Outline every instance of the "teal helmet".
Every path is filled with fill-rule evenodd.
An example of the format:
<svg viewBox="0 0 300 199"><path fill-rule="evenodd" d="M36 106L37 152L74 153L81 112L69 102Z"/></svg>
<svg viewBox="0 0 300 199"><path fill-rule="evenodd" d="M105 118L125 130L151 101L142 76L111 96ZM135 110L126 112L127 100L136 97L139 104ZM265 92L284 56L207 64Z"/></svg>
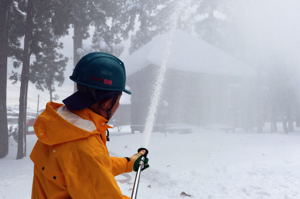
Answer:
<svg viewBox="0 0 300 199"><path fill-rule="evenodd" d="M78 84L82 85L99 90L116 91L123 91L128 94L131 94L131 92L125 88L126 82L126 74L124 64L121 60L114 56L110 54L101 52L94 52L86 55L82 58L80 60L75 67L73 73L69 78Z"/></svg>
<svg viewBox="0 0 300 199"><path fill-rule="evenodd" d="M129 90L125 89L126 81L126 74L124 65L122 61L116 57L112 55L106 53L98 52L94 52L86 55L82 58L80 60L75 67L73 73L70 77L70 79L77 83L77 84L88 88L88 90L79 90L62 101L70 110L80 110L86 108L95 103L104 99L111 98L115 98L115 96L120 95L123 91L128 94L132 94Z"/></svg>

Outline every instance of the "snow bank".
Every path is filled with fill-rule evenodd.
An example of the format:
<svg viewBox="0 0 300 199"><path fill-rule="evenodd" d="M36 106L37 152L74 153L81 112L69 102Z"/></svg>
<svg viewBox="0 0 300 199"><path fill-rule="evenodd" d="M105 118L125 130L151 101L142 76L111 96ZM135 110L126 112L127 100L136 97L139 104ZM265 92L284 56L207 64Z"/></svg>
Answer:
<svg viewBox="0 0 300 199"><path fill-rule="evenodd" d="M188 134L174 133L153 133L149 148L150 168L142 173L141 183L139 189L138 198L151 199L185 198L210 199L300 199L300 193L299 189L300 183L300 133L284 134L229 133L220 132L216 130L197 129ZM5 159L0 160L0 199L29 199L30 195L32 179L32 164L29 159L14 161L15 155L11 155ZM142 133L131 134L127 126L118 133L116 129L111 132L111 141L107 144L113 155L126 156L134 154L144 139ZM130 174L122 175L117 178L124 193L130 196L135 173ZM28 136L30 149L33 145L35 136Z"/></svg>

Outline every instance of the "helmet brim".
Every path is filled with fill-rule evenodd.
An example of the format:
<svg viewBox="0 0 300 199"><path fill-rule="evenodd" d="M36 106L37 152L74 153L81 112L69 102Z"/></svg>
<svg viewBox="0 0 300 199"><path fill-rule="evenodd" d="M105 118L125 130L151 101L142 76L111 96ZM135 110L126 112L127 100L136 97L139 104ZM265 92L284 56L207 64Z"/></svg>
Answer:
<svg viewBox="0 0 300 199"><path fill-rule="evenodd" d="M132 94L132 92L124 88L123 91L124 92L130 95Z"/></svg>

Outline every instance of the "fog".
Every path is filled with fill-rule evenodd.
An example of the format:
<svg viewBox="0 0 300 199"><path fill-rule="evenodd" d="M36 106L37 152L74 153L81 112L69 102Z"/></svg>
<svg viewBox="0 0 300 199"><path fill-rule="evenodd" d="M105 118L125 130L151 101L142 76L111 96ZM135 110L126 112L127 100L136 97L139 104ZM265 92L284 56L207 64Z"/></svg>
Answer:
<svg viewBox="0 0 300 199"><path fill-rule="evenodd" d="M168 35L158 43L155 38L139 50L129 57L128 68L131 75L131 68L156 67L153 77L144 79L146 84L157 79L164 65L168 68L162 86L161 98L157 113L156 121L158 126L162 125L171 126L175 123L182 123L200 126L220 126L231 131L239 130L246 131L268 132L283 131L287 133L299 125L299 90L298 86L299 80L299 60L298 56L300 39L298 36L300 32L299 23L299 1L233 1L213 3L206 13L199 15L195 14L197 2L188 1L176 5L184 8L178 15L174 14L170 17L171 23L169 31L180 29L189 33L191 37L198 34L198 39L208 43L214 50L204 44L197 43L195 38L194 43L185 41L190 37L180 38L186 42L181 42L179 37ZM132 108L132 115L138 115L139 120L132 120L133 125L142 125L141 116L146 115L147 111L140 108ZM171 56L158 58L159 54L151 51L159 52L163 54L171 50ZM138 92L150 86L134 86L129 83ZM228 56L237 61L229 61L220 54L224 53ZM144 108L151 101L143 102L138 103ZM141 69L139 75L149 76L148 72L141 72L145 69ZM171 46L166 42L162 44L163 40L170 40ZM197 25L201 28L200 35L197 31ZM157 96L150 91L149 96ZM142 99L142 95L137 94L137 98ZM196 43L204 48L195 47ZM135 61L142 58L146 56L145 60ZM217 64L214 59L222 60ZM201 23L209 25L200 27ZM173 25L177 19L177 25Z"/></svg>
<svg viewBox="0 0 300 199"><path fill-rule="evenodd" d="M285 62L293 64L297 64L297 50L299 50L299 32L299 12L297 11L299 8L299 2L295 1L252 1L245 4L238 2L235 4L232 13L235 22L233 22L237 29L237 34L240 34L245 47L242 51L256 53L257 56L250 58L261 65L260 60L268 59L269 56L274 56Z"/></svg>
<svg viewBox="0 0 300 199"><path fill-rule="evenodd" d="M176 95L180 89L187 90L192 86L184 85L170 80L174 87L177 83L179 89L174 89L174 94L166 92L168 88L168 81L172 72L166 72L162 89L162 95L172 98L178 98L175 103L177 108L168 108L180 115L188 115L195 120L192 124L197 126L206 125L221 125L231 129L242 128L242 121L232 121L227 116L235 117L253 122L261 119L267 131L273 115L277 122L282 122L282 118L291 117L294 123L298 120L298 103L299 63L298 53L300 40L299 35L300 31L299 20L299 2L291 0L286 1L268 0L259 1L254 0L248 2L235 0L203 2L189 0L184 2L171 1L165 5L157 6L157 13L164 12L164 8L169 11L164 14L158 14L164 17L161 23L162 28L157 25L148 24L152 27L147 27L137 18L134 27L130 32L128 38L124 38L118 45L122 47L123 51L117 54L127 63L129 87L136 87L130 84L132 72L145 67L150 63L138 63L132 67L132 59L144 58L151 63L156 59L148 58L150 53L146 51L140 54L141 48L148 45L160 35L167 35L164 40L168 40L162 45L156 44L162 55L171 50L172 52L172 45L176 46L169 58L161 58L160 62L156 62L154 67L161 68L165 59L167 69L176 68L175 73L183 70L184 82L188 82L189 73L197 72L198 76L192 78L199 80L197 90L185 91L189 93L194 92L194 101L185 98L191 98L184 94L180 96ZM56 87L56 93L60 101L72 93L73 84L69 77L74 67L72 51L72 34L74 30L70 26L69 33L59 40L65 45L60 51L69 59L64 75L65 79L63 87ZM95 29L91 24L88 31L90 36L83 41L83 45L78 51L80 56L96 50L114 53L106 48L107 44L93 40ZM192 45L188 46L181 42L170 38L170 31L180 30L199 40L204 42L205 47L197 49ZM144 121L132 121L133 125L144 125L148 116L148 110L152 100L141 102L144 110L136 112L133 104L131 115L143 115ZM292 96L293 104L289 111L280 108L289 103L284 99L280 99L285 92ZM187 54L194 54L188 58L183 56L181 65L176 66L177 57L191 47ZM198 108L193 111L182 112L188 101ZM171 119L164 123L190 123L177 115L177 119ZM41 92L42 105L48 101L47 92ZM121 102L126 104L130 103L130 97L123 95ZM250 106L260 111L249 113L241 109L249 109ZM224 60L220 56L221 52L235 61ZM198 64L190 64L188 59L195 59L199 57ZM159 72L156 72L150 80L156 82ZM134 43L141 43L139 48L131 49ZM129 121L128 114L119 113L127 116L119 120ZM35 96L30 102L34 108ZM261 108L255 108L263 105L265 110L261 113ZM206 44L210 45L214 50L208 50ZM141 92L137 91L133 93L133 98ZM207 73L211 73L206 78L200 78ZM217 84L224 84L223 87L219 87L210 82ZM251 124L251 128L256 129L257 125ZM31 94L37 91L33 89L29 89ZM161 114L157 113L157 118L163 118ZM273 107L278 110L271 114ZM212 61L220 59L219 64ZM157 33L153 33L154 28L158 29ZM291 112L291 116L287 116L287 112ZM200 89L199 84L205 85ZM211 98L215 99L215 102L211 102ZM215 75L219 76L215 81ZM140 86L140 90L146 89ZM213 111L209 107L215 107ZM216 95L224 92L221 96ZM167 47L169 41L171 46ZM110 18L108 23L112 23ZM227 71L226 76L223 71ZM160 100L161 105L164 100ZM231 126L236 123L236 127Z"/></svg>
<svg viewBox="0 0 300 199"><path fill-rule="evenodd" d="M246 3L241 1L233 1L230 13L232 17L232 30L229 37L231 38L227 45L230 48L241 58L255 69L259 78L258 83L260 87L266 87L267 90L271 91L269 95L266 99L265 106L271 103L275 103L274 106L283 107L290 103L287 99L279 99L287 95L294 98L295 106L289 107L290 111L295 111L292 116L286 115L282 117L294 117L298 114L299 99L297 97L299 93L299 59L298 55L300 38L298 36L300 32L299 23L299 12L300 4L296 1L250 1Z"/></svg>
<svg viewBox="0 0 300 199"><path fill-rule="evenodd" d="M299 151L300 133L300 36L300 0L154 0L128 1L90 0L78 1L0 0L0 22L0 81L0 198L30 198L33 168L29 155L37 139L33 126L35 120L45 109L46 104L50 101L59 103L74 92L74 82L69 79L77 62L85 55L91 52L103 52L113 54L124 62L126 70L126 88L132 91L132 95L122 94L119 107L108 123L113 126L111 130L111 141L106 143L110 154L120 157L129 157L141 146L149 149L150 169L142 173L139 198L182 198L187 197L217 199L257 199L261 198L280 199L285 198L298 199L300 195ZM116 178L124 194L130 195L135 174L123 174Z"/></svg>

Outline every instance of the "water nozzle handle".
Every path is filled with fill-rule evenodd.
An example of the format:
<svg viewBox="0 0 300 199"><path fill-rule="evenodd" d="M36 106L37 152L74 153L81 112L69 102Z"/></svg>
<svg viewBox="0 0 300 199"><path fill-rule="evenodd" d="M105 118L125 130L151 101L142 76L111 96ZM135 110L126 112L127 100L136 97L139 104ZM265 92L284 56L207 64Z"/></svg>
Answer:
<svg viewBox="0 0 300 199"><path fill-rule="evenodd" d="M139 148L138 151L138 153L143 150L147 151L146 152L144 156L147 157L148 153L149 153L148 149L144 148Z"/></svg>

